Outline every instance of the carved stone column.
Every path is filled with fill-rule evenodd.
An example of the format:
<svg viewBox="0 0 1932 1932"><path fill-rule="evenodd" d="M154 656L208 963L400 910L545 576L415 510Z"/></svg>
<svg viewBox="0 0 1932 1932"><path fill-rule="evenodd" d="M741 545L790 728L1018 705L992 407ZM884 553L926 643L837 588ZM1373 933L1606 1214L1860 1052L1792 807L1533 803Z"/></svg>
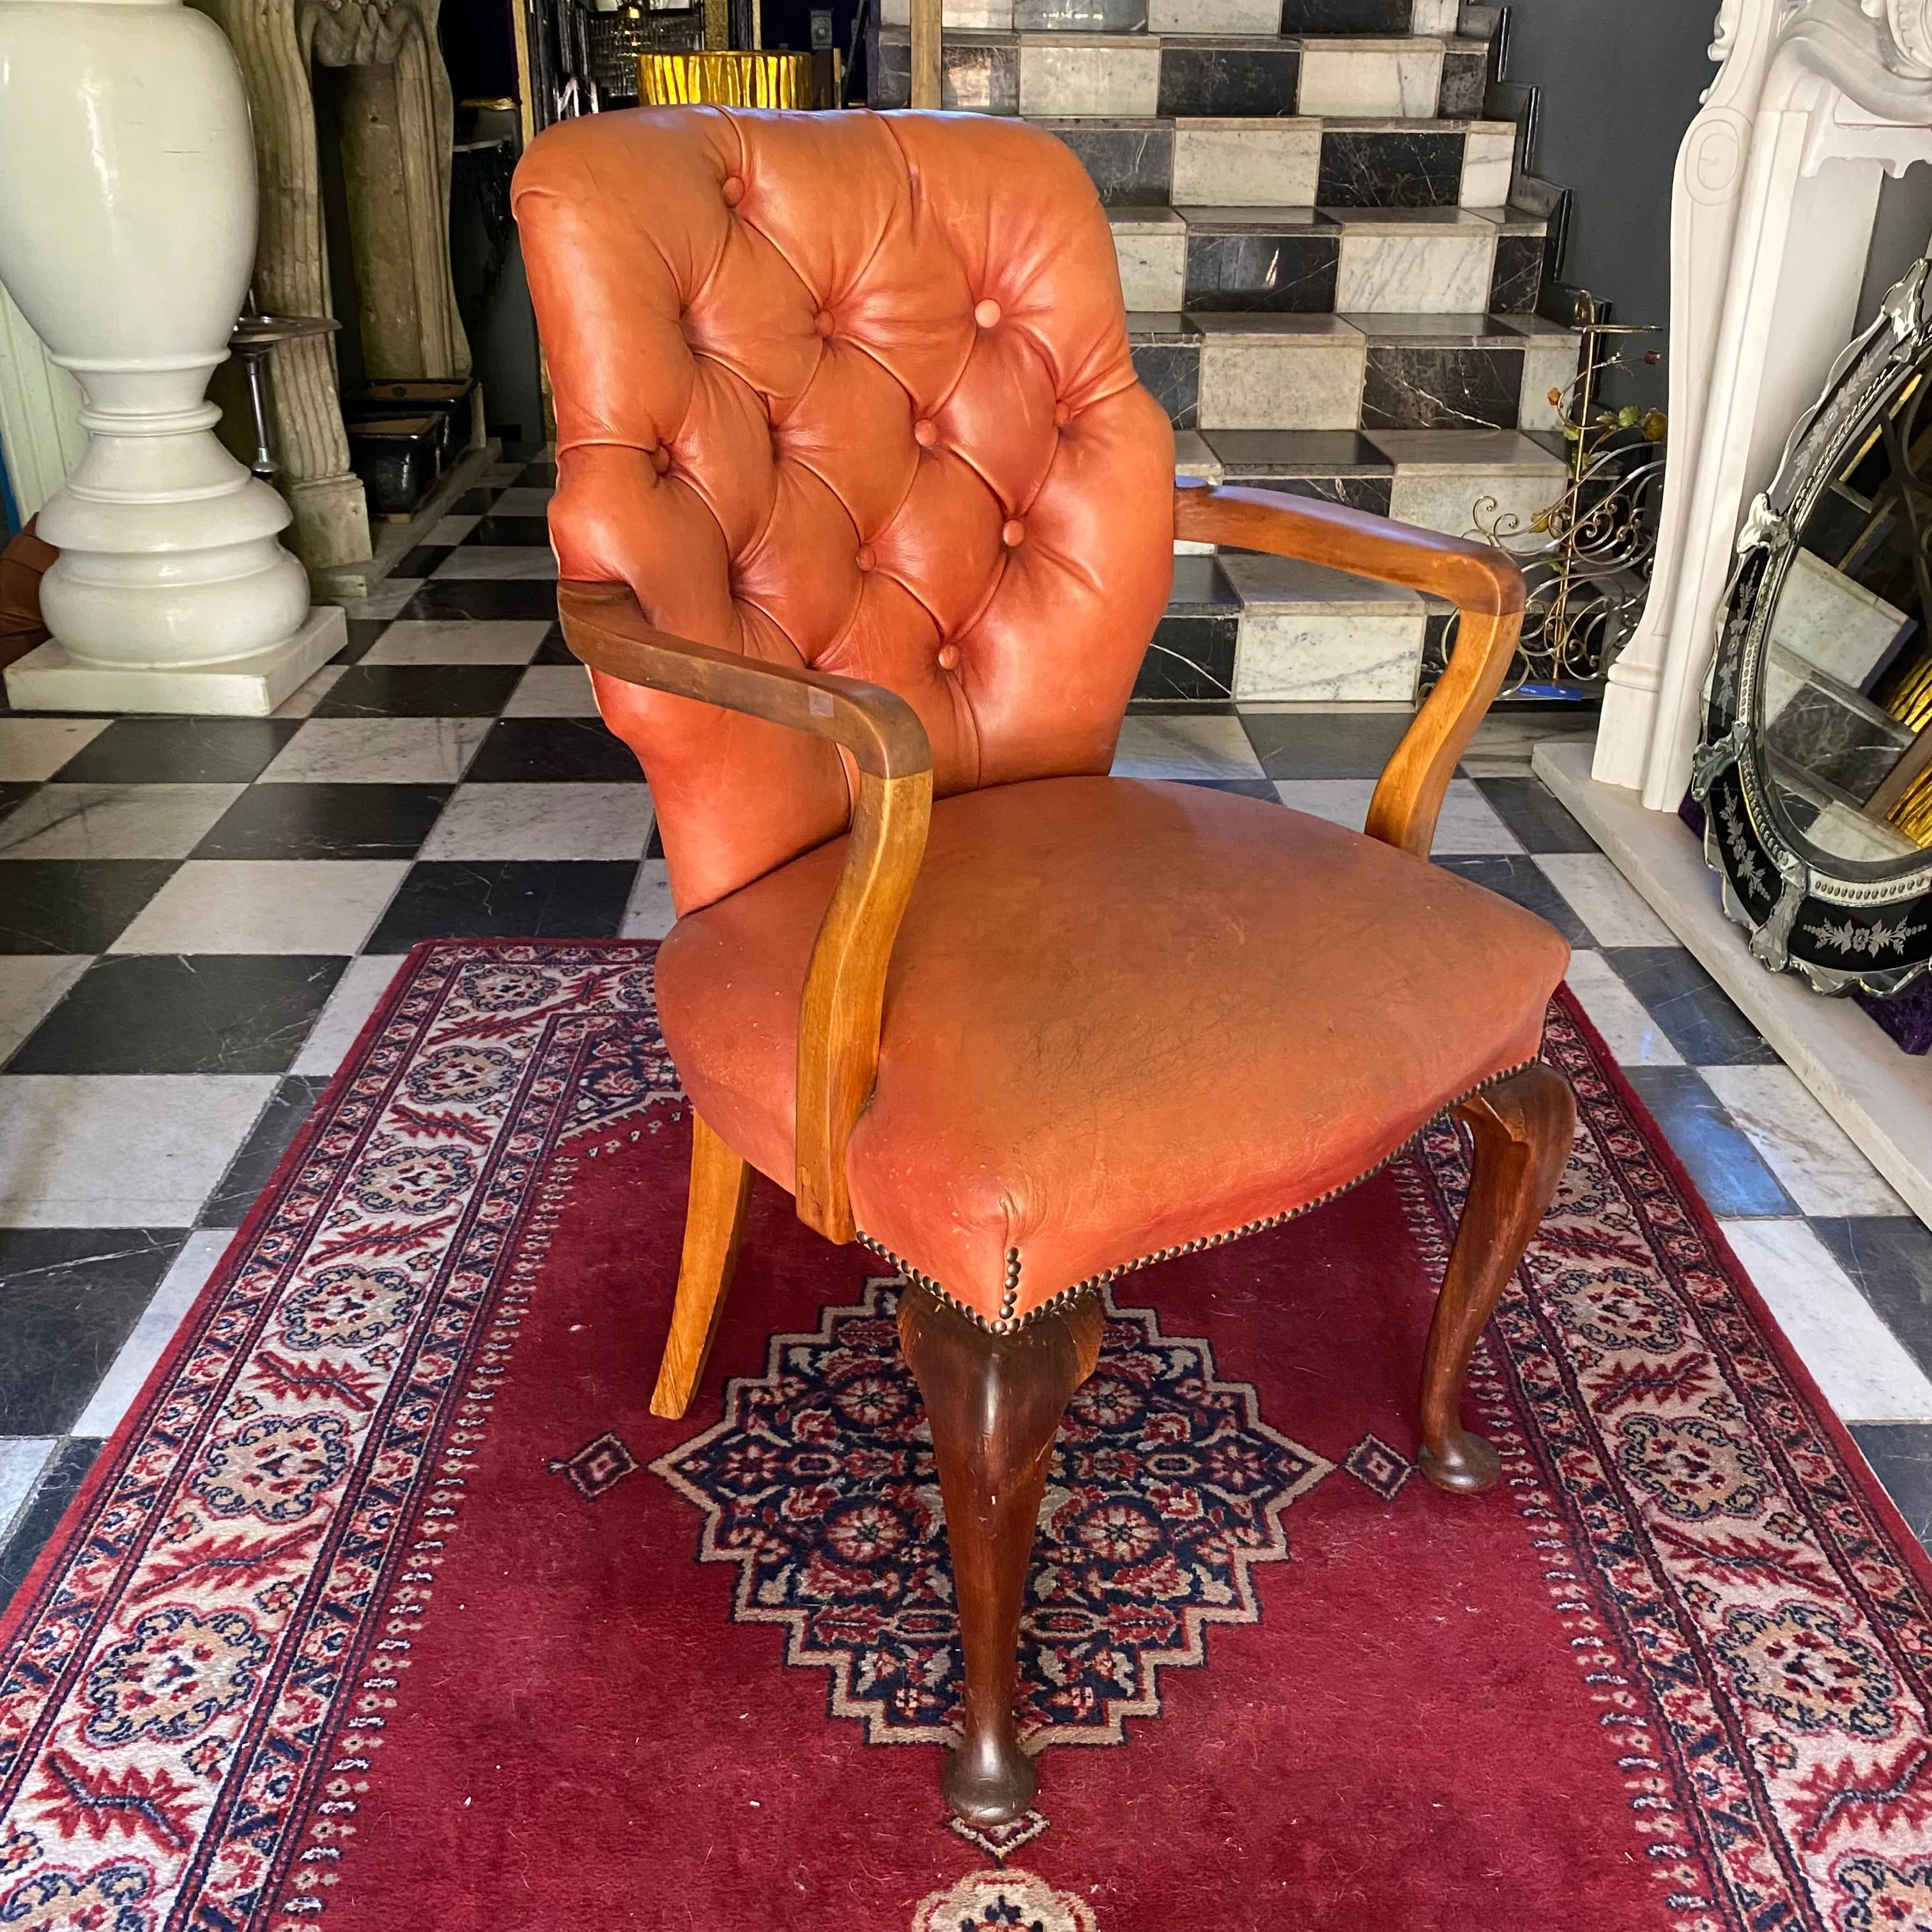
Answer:
<svg viewBox="0 0 1932 1932"><path fill-rule="evenodd" d="M310 64L344 70L339 106L359 299L358 315L370 374L380 378L466 375L470 353L455 305L448 262L448 210L454 108L435 30L440 0L191 0L224 29L240 60L252 111L262 189L256 292L270 312L315 315L338 314L329 279ZM280 346L270 363L286 494L296 513L295 547L312 570L360 561L371 555L364 490L350 469L332 340L314 337Z"/></svg>

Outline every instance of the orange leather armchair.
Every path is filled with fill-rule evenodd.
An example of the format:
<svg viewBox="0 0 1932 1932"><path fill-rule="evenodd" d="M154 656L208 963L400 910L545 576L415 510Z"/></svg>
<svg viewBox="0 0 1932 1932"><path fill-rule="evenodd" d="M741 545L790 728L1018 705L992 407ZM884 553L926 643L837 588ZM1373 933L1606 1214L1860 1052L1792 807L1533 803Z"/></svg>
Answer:
<svg viewBox="0 0 1932 1932"><path fill-rule="evenodd" d="M944 1778L955 1809L982 1822L1017 1816L1034 1789L1012 1718L1018 1627L1034 1525L1061 1413L1098 1352L1102 1282L1304 1212L1372 1174L1446 1106L1473 1128L1475 1174L1423 1365L1421 1466L1448 1489L1486 1487L1498 1462L1458 1414L1471 1352L1553 1191L1573 1129L1569 1090L1538 1058L1543 1014L1568 951L1542 921L1425 861L1448 778L1510 660L1523 598L1519 574L1498 553L1313 500L1174 485L1170 428L1132 370L1109 228L1079 163L1049 135L989 117L663 109L578 119L544 134L519 167L514 200L556 404L559 481L551 512L565 635L650 778L679 918L657 957L662 1023L695 1110L690 1203L674 1321L652 1408L676 1417L691 1401L728 1286L752 1167L794 1192L800 1216L835 1241L862 1240L904 1273L900 1334L928 1409L956 1579L966 1673L962 1739ZM1176 536L1308 558L1453 599L1462 614L1454 656L1378 785L1365 836L1241 796L1106 776L1134 676L1168 592Z"/></svg>

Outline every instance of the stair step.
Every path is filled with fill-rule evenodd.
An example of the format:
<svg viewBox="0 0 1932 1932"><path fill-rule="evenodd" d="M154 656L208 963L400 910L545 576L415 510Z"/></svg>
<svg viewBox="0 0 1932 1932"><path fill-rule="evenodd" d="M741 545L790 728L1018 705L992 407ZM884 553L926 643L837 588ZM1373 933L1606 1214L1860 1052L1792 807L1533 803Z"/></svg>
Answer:
<svg viewBox="0 0 1932 1932"><path fill-rule="evenodd" d="M1088 170L1103 202L1111 206L1245 205L1252 208L1498 207L1509 200L1516 130L1508 122L1269 116L1039 119L1034 121L1072 148Z"/></svg>
<svg viewBox="0 0 1932 1932"><path fill-rule="evenodd" d="M1483 430L1554 433L1558 417L1550 397L1575 376L1580 340L1575 332L1536 316L1234 313L1191 309L1184 313L1128 314L1130 344L1137 373L1178 428L1223 431L1321 432Z"/></svg>
<svg viewBox="0 0 1932 1932"><path fill-rule="evenodd" d="M1022 31L979 24L1006 0L970 0L976 24L947 22L942 44L942 106L950 110L1024 115L1028 118L1321 116L1424 121L1474 118L1482 112L1487 56L1484 43L1432 36L1347 39L1270 33L1240 36L1206 34ZM896 22L889 16L868 42L868 104L880 109L910 104L910 62L906 0Z"/></svg>

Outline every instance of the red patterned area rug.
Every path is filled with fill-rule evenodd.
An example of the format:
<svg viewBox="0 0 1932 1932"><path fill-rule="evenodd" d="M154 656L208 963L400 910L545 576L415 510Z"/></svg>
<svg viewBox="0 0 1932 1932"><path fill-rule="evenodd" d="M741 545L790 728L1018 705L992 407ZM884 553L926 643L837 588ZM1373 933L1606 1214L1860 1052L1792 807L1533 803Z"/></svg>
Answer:
<svg viewBox="0 0 1932 1932"><path fill-rule="evenodd" d="M620 1928L1030 1932L1892 1932L1932 1926L1932 1595L1925 1568L1584 1023L1553 1006L1547 1052L1576 1086L1582 1125L1561 1198L1478 1358L1470 1406L1504 1456L1505 1482L1474 1500L1436 1493L1413 1470L1412 1388L1466 1156L1442 1123L1381 1177L1299 1222L1136 1275L1111 1304L1101 1369L1073 1404L1043 1514L1023 1663L1041 1808L996 1843L949 1827L936 1777L959 1678L949 1573L930 1451L876 1262L821 1242L760 1184L731 1306L694 1418L668 1424L646 1412L678 1256L688 1118L654 1025L648 945L485 943L419 949L12 1609L0 1682L0 1928L44 1932L620 1932Z"/></svg>

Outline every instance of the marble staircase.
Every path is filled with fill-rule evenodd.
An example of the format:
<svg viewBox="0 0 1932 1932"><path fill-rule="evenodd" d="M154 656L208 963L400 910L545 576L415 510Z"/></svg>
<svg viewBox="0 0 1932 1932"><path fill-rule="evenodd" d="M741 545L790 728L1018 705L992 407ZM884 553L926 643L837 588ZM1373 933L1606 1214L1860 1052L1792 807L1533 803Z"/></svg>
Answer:
<svg viewBox="0 0 1932 1932"><path fill-rule="evenodd" d="M1332 499L1460 536L1482 524L1520 529L1560 494L1565 462L1551 395L1575 374L1578 336L1536 312L1552 268L1546 202L1520 175L1518 126L1484 118L1492 9L1438 0L946 0L942 84L947 109L1022 116L1066 142L1089 172L1111 220L1136 368L1174 422L1182 473ZM1250 556L1179 555L1174 593L1136 693L1142 702L1408 704L1441 663L1453 618L1446 607L1328 572ZM884 0L869 44L872 104L903 106L910 94L908 0Z"/></svg>

